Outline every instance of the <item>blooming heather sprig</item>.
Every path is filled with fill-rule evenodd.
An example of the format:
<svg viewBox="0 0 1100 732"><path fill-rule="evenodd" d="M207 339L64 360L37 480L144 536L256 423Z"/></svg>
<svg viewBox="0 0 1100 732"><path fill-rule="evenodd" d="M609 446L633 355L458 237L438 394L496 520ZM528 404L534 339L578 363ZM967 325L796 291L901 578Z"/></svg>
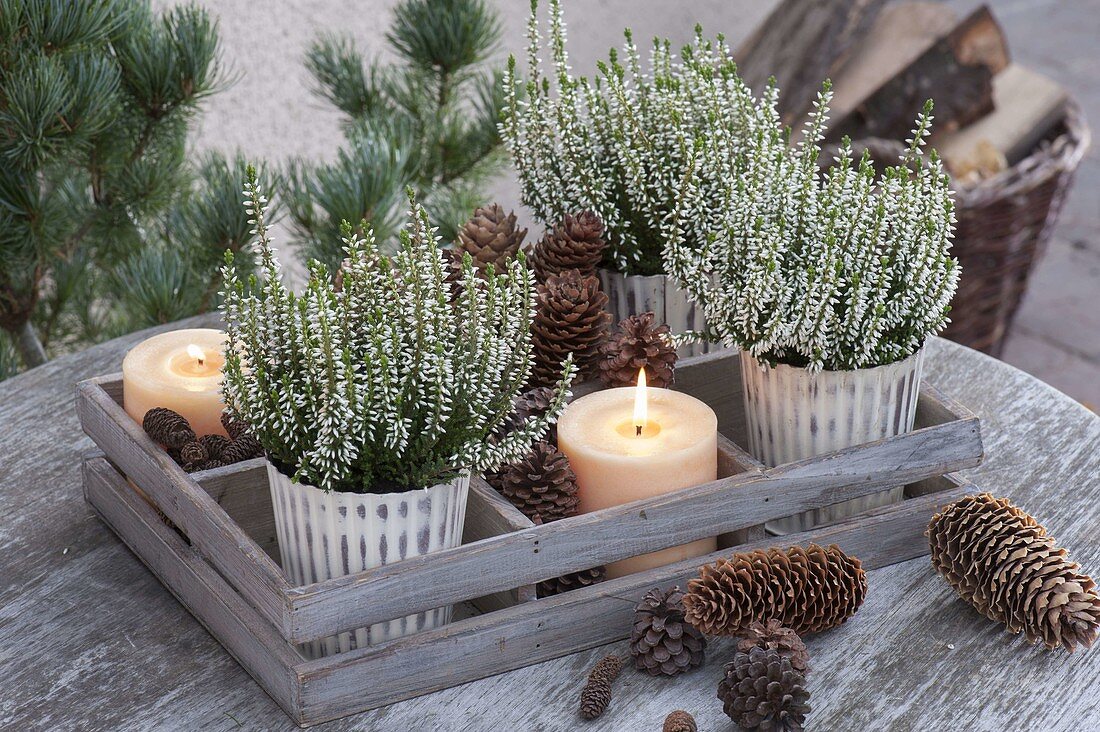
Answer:
<svg viewBox="0 0 1100 732"><path fill-rule="evenodd" d="M520 177L522 198L540 220L550 225L579 210L593 210L604 224L608 241L607 264L630 274L653 274L663 271L662 252L669 234L668 219L687 205L677 184L688 174L696 146L702 142L733 154L754 125L752 94L736 75L736 65L723 36L708 40L697 26L693 40L675 56L668 40L654 40L648 69L643 71L639 50L629 29L625 31L622 52L612 50L593 80L572 75L566 48L566 29L559 0L550 0L549 55L551 74L543 75L537 1L533 0L527 35L526 80L520 81L515 58L510 58L505 82L506 116L500 128ZM691 247L706 240L708 223L681 214L675 236ZM726 170L721 166L695 178L705 200L721 205L719 188Z"/></svg>
<svg viewBox="0 0 1100 732"><path fill-rule="evenodd" d="M949 178L934 150L925 156L922 147L931 129L931 101L919 117L907 151L898 163L877 176L867 153L857 160L845 139L832 165L823 171L818 162L827 119L830 87L826 84L806 125L801 143L791 147L775 112L776 90L772 86L755 109L751 135L733 152L710 145L699 146L694 170L679 189L689 216L707 220L708 235L699 246L689 246L681 237L671 236L665 254L666 270L682 282L706 314L707 336L750 352L762 363L786 363L815 369L848 370L888 364L908 357L946 325L950 302L958 283L959 265L950 253L955 217ZM673 217L665 225L672 232L677 223ZM712 173L726 170L719 181Z"/></svg>
<svg viewBox="0 0 1100 732"><path fill-rule="evenodd" d="M240 281L229 256L224 272L226 288L223 307L228 334L223 392L230 412L249 423L270 458L298 480L330 491L379 492L427 487L468 471L481 473L522 457L564 410L575 369L569 360L546 413L530 417L509 432L514 401L530 375L533 282L521 256L504 273L480 277L466 255L459 296L454 298L435 230L409 190L409 222L400 235L401 248L391 259L380 253L370 232L364 240L345 227L345 259L338 287L323 264L311 262L306 290L298 296L285 287L265 219L267 204L250 172L244 195L259 250L263 280Z"/></svg>

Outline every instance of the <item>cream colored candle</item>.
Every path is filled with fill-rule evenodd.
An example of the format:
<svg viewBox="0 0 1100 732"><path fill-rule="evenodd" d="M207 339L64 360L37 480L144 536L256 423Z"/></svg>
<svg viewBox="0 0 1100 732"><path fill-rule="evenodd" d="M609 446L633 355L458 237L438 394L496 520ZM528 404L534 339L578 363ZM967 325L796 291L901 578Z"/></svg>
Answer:
<svg viewBox="0 0 1100 732"><path fill-rule="evenodd" d="M220 422L220 416L224 408L221 393L224 342L226 337L224 332L211 329L185 329L157 335L138 344L128 352L123 362L124 409L140 425L147 411L155 407L164 407L174 410L188 420L197 435L226 434Z"/></svg>
<svg viewBox="0 0 1100 732"><path fill-rule="evenodd" d="M557 428L559 449L566 454L577 477L581 512L590 512L712 481L717 478L717 420L714 411L695 397L665 389L645 389L644 380L640 386L604 390L581 397L569 405L559 420ZM616 577L716 551L716 539L709 538L614 563L608 566L608 576Z"/></svg>

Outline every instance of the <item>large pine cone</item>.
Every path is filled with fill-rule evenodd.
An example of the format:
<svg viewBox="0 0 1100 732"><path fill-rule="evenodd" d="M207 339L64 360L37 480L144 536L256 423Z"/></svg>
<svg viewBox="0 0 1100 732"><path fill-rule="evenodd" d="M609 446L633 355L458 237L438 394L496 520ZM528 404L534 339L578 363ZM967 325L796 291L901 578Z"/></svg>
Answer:
<svg viewBox="0 0 1100 732"><path fill-rule="evenodd" d="M722 702L725 713L744 729L801 731L803 727L806 715L810 710L804 675L792 667L790 660L782 656L777 650L755 647L748 653L738 653L732 662L726 665L726 675L719 685L717 695Z"/></svg>
<svg viewBox="0 0 1100 732"><path fill-rule="evenodd" d="M543 283L551 276L573 269L579 270L582 276L593 276L602 258L606 243L603 237L604 227L598 216L589 210L575 216L567 214L561 222L546 233L534 246L531 261L537 280Z"/></svg>
<svg viewBox="0 0 1100 732"><path fill-rule="evenodd" d="M536 589L539 598L547 597L582 588L603 581L606 575L606 568L602 565L596 567L571 573L539 582Z"/></svg>
<svg viewBox="0 0 1100 732"><path fill-rule="evenodd" d="M1072 652L1079 643L1087 647L1095 641L1100 630L1100 603L1093 580L1079 571L1079 567L1035 519L1008 501L985 493L959 499L934 516L928 529L932 563L961 597L990 619L1005 624L1011 633L1023 632L1030 643L1042 641L1049 650L1061 646Z"/></svg>
<svg viewBox="0 0 1100 732"><path fill-rule="evenodd" d="M487 475L486 480L530 519L547 522L567 517L576 513L578 503L576 477L565 455L547 441L536 442L526 457L515 463L505 465L499 472Z"/></svg>
<svg viewBox="0 0 1100 732"><path fill-rule="evenodd" d="M772 619L766 623L754 622L747 627L737 646L738 652L747 653L756 647L775 649L784 657L789 659L794 669L805 674L809 669L809 655L805 645L799 636L792 630L782 626L779 621Z"/></svg>
<svg viewBox="0 0 1100 732"><path fill-rule="evenodd" d="M634 386L640 369L645 368L647 385L666 389L673 384L677 353L670 341L670 328L666 324L654 325L654 312L646 312L628 317L620 322L617 330L600 346L600 354L597 364L601 381L608 387Z"/></svg>
<svg viewBox="0 0 1100 732"><path fill-rule="evenodd" d="M753 622L774 619L800 635L830 629L843 623L859 609L866 595L866 577L859 560L845 555L835 544L826 549L811 543L806 549L796 546L783 550L776 548L739 553L701 568L701 576L690 581L684 603L687 621L707 635L736 635Z"/></svg>
<svg viewBox="0 0 1100 732"><path fill-rule="evenodd" d="M499 204L494 203L489 206L476 208L473 216L458 232L458 243L461 248L470 254L478 270L483 270L492 263L496 272L500 273L508 261L515 257L520 248L527 233L527 229L517 229L514 212L505 215L504 210Z"/></svg>
<svg viewBox="0 0 1100 732"><path fill-rule="evenodd" d="M676 675L703 663L706 641L702 634L685 622L682 602L684 595L677 586L666 592L656 588L648 592L635 610L635 619L631 634L630 651L635 660L636 669L647 671L650 675Z"/></svg>
<svg viewBox="0 0 1100 732"><path fill-rule="evenodd" d="M606 334L611 317L606 309L607 297L600 289L598 278L593 276L584 277L576 270L569 270L560 275L551 275L546 282L538 286L532 332L534 362L532 377L533 386L554 385L560 378L563 364L567 356L572 353L576 364L583 373L589 369Z"/></svg>

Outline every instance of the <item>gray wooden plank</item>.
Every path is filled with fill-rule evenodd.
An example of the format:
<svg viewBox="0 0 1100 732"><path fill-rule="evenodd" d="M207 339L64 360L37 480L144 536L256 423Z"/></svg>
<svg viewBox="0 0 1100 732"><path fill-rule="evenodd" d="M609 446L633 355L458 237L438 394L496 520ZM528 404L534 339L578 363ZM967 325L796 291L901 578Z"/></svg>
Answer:
<svg viewBox="0 0 1100 732"><path fill-rule="evenodd" d="M976 465L981 457L981 442L975 418L951 423L757 473L744 473L678 492L578 516L345 577L290 590L288 637L296 642L469 598L469 577L477 577L480 589L493 592L686 542L765 523L770 520L871 493L878 488L901 484ZM356 602L368 586L373 597L370 603Z"/></svg>

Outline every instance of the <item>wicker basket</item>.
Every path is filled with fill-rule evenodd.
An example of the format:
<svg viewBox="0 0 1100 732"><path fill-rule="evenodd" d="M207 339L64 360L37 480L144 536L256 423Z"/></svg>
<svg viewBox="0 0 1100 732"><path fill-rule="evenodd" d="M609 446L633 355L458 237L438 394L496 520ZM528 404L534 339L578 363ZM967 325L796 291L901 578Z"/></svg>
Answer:
<svg viewBox="0 0 1100 732"><path fill-rule="evenodd" d="M951 323L944 334L950 339L994 356L1000 356L1009 330L1026 289L1030 273L1043 253L1075 173L1089 145L1090 133L1078 106L1072 102L1068 107L1064 121L1028 156L1007 170L956 192L957 224L954 251L962 266L962 275L951 313Z"/></svg>

